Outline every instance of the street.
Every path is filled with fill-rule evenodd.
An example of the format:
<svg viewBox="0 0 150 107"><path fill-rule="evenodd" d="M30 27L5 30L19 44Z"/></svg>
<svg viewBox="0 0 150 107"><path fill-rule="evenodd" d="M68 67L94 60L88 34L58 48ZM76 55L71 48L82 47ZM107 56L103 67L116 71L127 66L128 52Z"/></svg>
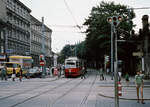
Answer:
<svg viewBox="0 0 150 107"><path fill-rule="evenodd" d="M17 78L15 82L14 82L9 79L8 81L0 81L0 107L114 107L114 98L113 81L110 76L106 76L106 80L102 81L99 81L99 76L97 71L95 70L89 69L87 74L86 75L86 79L81 79L80 77L74 78L63 78L57 79L52 77L46 78L40 78L24 79L21 83ZM146 85L144 89L144 97L146 104L141 104L136 102L136 92L135 87L133 81L133 79L129 86L127 88L124 80L122 80L123 90L122 94L124 94L120 98L120 107L149 107L150 103L149 101L150 99L149 92L150 94L150 88L149 81L146 81Z"/></svg>

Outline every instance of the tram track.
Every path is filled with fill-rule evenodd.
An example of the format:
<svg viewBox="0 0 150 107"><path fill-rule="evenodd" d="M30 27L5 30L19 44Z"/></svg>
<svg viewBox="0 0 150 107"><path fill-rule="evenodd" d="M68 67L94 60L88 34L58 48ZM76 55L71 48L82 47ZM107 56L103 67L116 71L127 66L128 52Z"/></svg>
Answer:
<svg viewBox="0 0 150 107"><path fill-rule="evenodd" d="M82 82L86 80L87 79L84 79L70 89L60 96L53 101L55 102L52 102L51 106L53 107L56 102L64 97L70 93L78 87ZM84 105L87 100L87 99L90 94L92 90L92 88L96 80L97 76L97 73L93 81L92 82L92 83L89 90L86 95L81 102L80 105L82 107L82 105Z"/></svg>
<svg viewBox="0 0 150 107"><path fill-rule="evenodd" d="M74 79L70 80L69 80L63 83L58 85L53 88L49 89L46 91L44 91L38 94L28 98L13 105L9 106L10 107L15 107L28 101L30 101L30 100L38 97L49 92L61 87L62 87L67 84L74 80Z"/></svg>
<svg viewBox="0 0 150 107"><path fill-rule="evenodd" d="M51 105L53 107L54 104L59 100L64 97L71 92L84 81L87 79L82 79L80 82L75 85L70 89L68 90L60 96L53 101Z"/></svg>
<svg viewBox="0 0 150 107"><path fill-rule="evenodd" d="M97 73L96 75L90 87L90 88L83 99L80 104L80 107L82 107L86 102L91 92L95 82L97 78Z"/></svg>
<svg viewBox="0 0 150 107"><path fill-rule="evenodd" d="M23 94L27 92L35 90L48 85L50 83L42 85L35 87L34 87L31 89L30 89L16 93L11 95L0 98L0 102L2 100L4 100L8 98L12 97ZM58 79L54 79L56 80L52 80L49 82L55 81Z"/></svg>
<svg viewBox="0 0 150 107"><path fill-rule="evenodd" d="M65 81L59 81L53 82L53 84L48 83L48 84L41 85L37 87L32 87L32 89L26 90L15 94L13 95L7 96L2 99L1 97L0 100L1 101L5 99L7 100L2 102L3 105L6 105L7 102L6 101L11 101L11 99L14 99L19 98L19 97L28 95L28 96L21 99L16 102L9 103L7 107L17 107L22 106L27 104L27 105L31 102L37 104L36 101L39 100L39 102L41 98L48 99L50 100L45 100L50 102L46 104L51 104L48 106L52 107L60 103L57 102L62 102L65 98L67 99L72 93L77 91L79 89L84 89L86 86L87 90L87 91L84 92L82 98L81 96L78 104L80 107L85 105L87 102L88 98L91 94L93 90L93 87L97 78L97 73L90 76L89 75L91 74L87 73L87 75L86 79L82 79L78 78L74 79L65 79ZM88 88L86 85L83 84L88 84ZM84 85L82 88L82 84ZM35 90L38 89L39 87L39 90ZM63 90L65 91L60 91ZM28 91L30 90L30 92ZM56 85L53 85L54 84ZM50 86L52 87L49 87ZM21 95L22 94L24 95ZM8 100L7 99L8 97Z"/></svg>

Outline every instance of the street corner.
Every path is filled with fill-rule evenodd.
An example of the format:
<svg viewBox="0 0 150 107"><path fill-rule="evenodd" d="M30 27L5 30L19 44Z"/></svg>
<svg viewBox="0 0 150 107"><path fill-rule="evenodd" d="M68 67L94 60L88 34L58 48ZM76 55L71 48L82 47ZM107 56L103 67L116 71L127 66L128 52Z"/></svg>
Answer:
<svg viewBox="0 0 150 107"><path fill-rule="evenodd" d="M125 100L137 100L137 95L135 86L131 85L132 86L123 86L121 92L122 95L118 97L120 98L118 99ZM112 86L107 85L105 86L99 86L98 89L98 96L104 97L105 98L114 99L115 98L114 93L114 86L110 85ZM150 90L149 89L150 87L148 86L146 86L143 91L144 93L144 100L149 101L150 99L150 95L149 97Z"/></svg>

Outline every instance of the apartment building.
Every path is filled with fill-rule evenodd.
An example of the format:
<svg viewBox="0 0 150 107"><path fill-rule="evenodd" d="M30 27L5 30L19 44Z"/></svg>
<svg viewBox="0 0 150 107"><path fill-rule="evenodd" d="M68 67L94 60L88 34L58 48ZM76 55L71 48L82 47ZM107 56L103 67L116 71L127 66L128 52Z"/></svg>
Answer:
<svg viewBox="0 0 150 107"><path fill-rule="evenodd" d="M39 66L39 55L43 54L42 53L41 50L43 49L42 46L44 46L44 50L46 62L46 66L50 66L51 60L50 62L51 48L51 38L52 30L45 25L44 26L44 36L43 36L42 29L42 23L37 19L30 14L31 12L31 10L21 2L18 0L0 0L0 44L0 57L6 58L6 56L13 55L30 55L33 57L34 63L33 65L35 66ZM44 37L44 41L43 43L42 39ZM41 44L45 43L44 44L44 45Z"/></svg>
<svg viewBox="0 0 150 107"><path fill-rule="evenodd" d="M5 46L7 55L15 55L13 54L20 55L26 55L30 53L30 16L31 10L27 7L21 2L18 0L5 0L6 10L7 26L5 32Z"/></svg>
<svg viewBox="0 0 150 107"><path fill-rule="evenodd" d="M1 9L0 16L0 61L5 61L6 60L5 47L5 35L4 37L5 33L6 21L6 11L5 4L4 0L0 0L0 11Z"/></svg>
<svg viewBox="0 0 150 107"><path fill-rule="evenodd" d="M31 54L33 58L34 62L34 66L39 66L39 57L42 53L43 55L42 48L43 50L42 45L44 45L44 50L46 62L46 66L50 66L51 62L50 58L51 56L50 57L51 53L51 38L52 30L45 25L44 26L44 34L43 36L42 28L42 24L39 20L32 16L31 17ZM44 41L42 41L42 40L44 36Z"/></svg>

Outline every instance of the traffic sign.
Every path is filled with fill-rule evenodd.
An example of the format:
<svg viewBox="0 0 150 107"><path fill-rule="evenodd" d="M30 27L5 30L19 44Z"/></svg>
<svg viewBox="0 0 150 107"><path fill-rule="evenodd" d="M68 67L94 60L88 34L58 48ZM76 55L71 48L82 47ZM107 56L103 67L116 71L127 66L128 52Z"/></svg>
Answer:
<svg viewBox="0 0 150 107"><path fill-rule="evenodd" d="M13 53L15 51L12 49L8 49L7 48L6 53Z"/></svg>
<svg viewBox="0 0 150 107"><path fill-rule="evenodd" d="M42 66L46 65L45 64L45 63L42 59L40 62L41 67Z"/></svg>
<svg viewBox="0 0 150 107"><path fill-rule="evenodd" d="M139 56L139 57L143 56L143 52L133 52L133 56Z"/></svg>

